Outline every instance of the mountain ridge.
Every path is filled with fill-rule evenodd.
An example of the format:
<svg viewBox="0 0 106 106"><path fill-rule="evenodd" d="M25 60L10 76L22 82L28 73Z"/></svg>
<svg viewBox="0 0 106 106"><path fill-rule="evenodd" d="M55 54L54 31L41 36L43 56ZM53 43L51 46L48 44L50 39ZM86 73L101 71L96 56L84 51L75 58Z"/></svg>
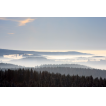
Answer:
<svg viewBox="0 0 106 106"><path fill-rule="evenodd" d="M26 51L18 50L4 49L0 49L0 56L12 54L25 54L25 53L29 54L33 54L46 55L93 55L88 53L83 53L75 51L59 52L46 52L32 51Z"/></svg>
<svg viewBox="0 0 106 106"><path fill-rule="evenodd" d="M92 68L84 65L76 64L43 64L45 65L35 66L36 67L64 67L77 68ZM18 65L9 63L0 63L0 68L24 68L25 66ZM33 67L32 66L32 68L33 68Z"/></svg>

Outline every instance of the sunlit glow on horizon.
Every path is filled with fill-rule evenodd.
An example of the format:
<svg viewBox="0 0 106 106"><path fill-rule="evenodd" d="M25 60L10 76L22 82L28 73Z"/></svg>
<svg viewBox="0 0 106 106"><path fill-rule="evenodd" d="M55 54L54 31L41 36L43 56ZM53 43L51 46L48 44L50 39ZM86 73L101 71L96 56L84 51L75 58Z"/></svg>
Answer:
<svg viewBox="0 0 106 106"><path fill-rule="evenodd" d="M13 55L3 55L4 58L8 58L15 59L22 59L23 57L23 55L15 54L11 54Z"/></svg>

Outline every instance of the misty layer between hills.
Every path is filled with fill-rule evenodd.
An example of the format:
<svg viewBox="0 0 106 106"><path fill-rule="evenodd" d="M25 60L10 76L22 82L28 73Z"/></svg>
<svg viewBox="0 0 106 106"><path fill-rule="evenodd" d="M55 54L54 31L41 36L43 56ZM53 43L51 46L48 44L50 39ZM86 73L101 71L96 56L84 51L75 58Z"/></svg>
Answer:
<svg viewBox="0 0 106 106"><path fill-rule="evenodd" d="M97 56L94 54L87 53L83 53L75 51L59 52L47 52L31 51L26 51L14 50L0 49L0 59L1 63L7 63L19 65L27 67L32 67L39 66L43 64L79 64L84 65L95 68L102 69L106 69L106 57L104 56Z"/></svg>

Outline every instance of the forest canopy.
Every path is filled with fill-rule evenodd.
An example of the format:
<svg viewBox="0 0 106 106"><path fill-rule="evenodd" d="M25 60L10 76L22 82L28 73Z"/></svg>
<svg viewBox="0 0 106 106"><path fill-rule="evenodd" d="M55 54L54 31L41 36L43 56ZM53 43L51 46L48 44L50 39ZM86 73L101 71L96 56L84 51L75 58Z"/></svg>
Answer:
<svg viewBox="0 0 106 106"><path fill-rule="evenodd" d="M52 73L45 71L34 71L31 69L32 70L26 69L18 69L14 71L15 70L11 70L10 69L3 71L1 69L0 74L0 87L106 87L106 81L105 77L104 79L100 77L101 78L94 78L91 76L82 76L74 75L70 76L69 74L67 75L63 75L59 73Z"/></svg>

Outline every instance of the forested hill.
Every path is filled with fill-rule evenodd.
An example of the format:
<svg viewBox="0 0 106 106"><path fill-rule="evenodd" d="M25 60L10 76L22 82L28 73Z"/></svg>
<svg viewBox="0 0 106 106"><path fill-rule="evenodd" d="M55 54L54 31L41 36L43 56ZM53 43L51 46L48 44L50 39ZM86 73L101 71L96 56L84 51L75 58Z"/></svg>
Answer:
<svg viewBox="0 0 106 106"><path fill-rule="evenodd" d="M65 76L67 75L63 75L56 73L57 74L47 72L47 71L40 72L36 71L32 71L31 69L31 71L22 69L20 69L13 71L15 70L0 71L0 87L106 87L106 79L100 78L101 79L95 78L95 79L91 76L86 76L88 77L75 75L71 76L69 75Z"/></svg>
<svg viewBox="0 0 106 106"><path fill-rule="evenodd" d="M25 68L23 66L13 65L15 64L4 63L0 63L0 68L7 68L5 69L9 68L7 69L12 68Z"/></svg>
<svg viewBox="0 0 106 106"><path fill-rule="evenodd" d="M45 64L43 65L38 66L41 67L64 67L77 68L92 68L84 65L76 64Z"/></svg>
<svg viewBox="0 0 106 106"><path fill-rule="evenodd" d="M77 68L90 68L90 67L82 65L76 64L43 64L45 65L36 66L39 67L64 67ZM16 64L4 63L0 63L0 68L24 68L24 66L14 65ZM35 65L36 65L36 64L35 63Z"/></svg>
<svg viewBox="0 0 106 106"><path fill-rule="evenodd" d="M93 78L99 77L97 78L103 77L101 78L106 78L106 70L95 69L83 68L77 68L63 67L37 67L39 68L35 68L35 70L41 72L39 71L43 72L41 71L47 71L51 73L59 73L63 75L66 74L64 75L68 75L68 74L72 76L73 75L86 76L91 76L91 74Z"/></svg>
<svg viewBox="0 0 106 106"><path fill-rule="evenodd" d="M60 73L62 75L68 75L68 74L72 76L73 75L86 76L90 76L91 74L93 78L99 77L97 78L103 77L101 78L106 78L106 70L102 70L98 69L89 68L86 66L75 64L67 64L53 65L48 64L50 65L42 65L38 67L33 68L35 67L24 67L16 65L3 63L0 63L0 66L1 70L5 71L6 68L6 70L9 69L15 70L20 68L22 69L24 69L22 68L27 69L40 72L41 70L41 72L43 71L47 71L51 73Z"/></svg>

